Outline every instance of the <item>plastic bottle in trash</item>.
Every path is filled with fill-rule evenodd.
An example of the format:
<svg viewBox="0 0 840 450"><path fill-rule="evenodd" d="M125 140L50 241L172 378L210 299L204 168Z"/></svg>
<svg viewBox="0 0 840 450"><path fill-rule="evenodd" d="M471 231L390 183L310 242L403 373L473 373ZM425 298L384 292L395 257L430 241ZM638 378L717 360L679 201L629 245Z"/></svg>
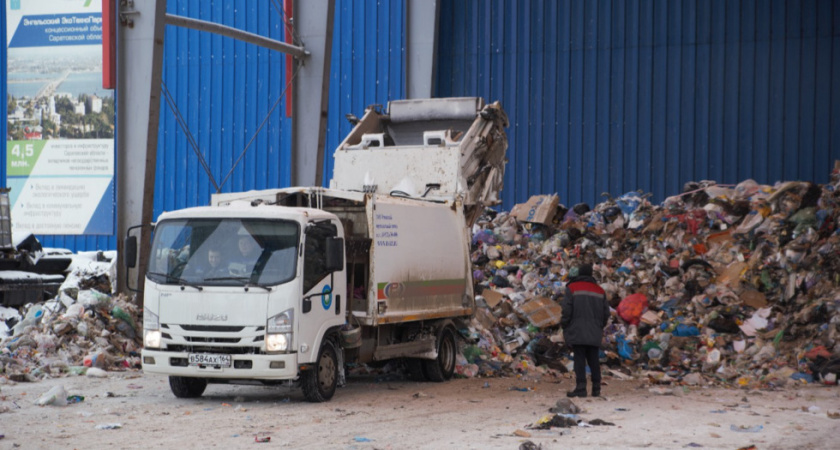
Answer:
<svg viewBox="0 0 840 450"><path fill-rule="evenodd" d="M34 305L28 310L24 320L32 320L35 324L42 319L43 315L43 311L42 307L39 303L38 305Z"/></svg>
<svg viewBox="0 0 840 450"><path fill-rule="evenodd" d="M35 325L40 321L44 313L41 305L39 304L37 305L33 305L27 312L24 318L17 324L13 328L13 335L19 335L27 327Z"/></svg>

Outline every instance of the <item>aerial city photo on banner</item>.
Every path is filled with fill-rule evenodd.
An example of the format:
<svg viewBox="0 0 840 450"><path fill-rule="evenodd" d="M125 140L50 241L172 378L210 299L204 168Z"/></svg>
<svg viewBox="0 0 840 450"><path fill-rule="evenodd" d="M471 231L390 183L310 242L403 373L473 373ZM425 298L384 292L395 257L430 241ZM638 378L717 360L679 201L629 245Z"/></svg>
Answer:
<svg viewBox="0 0 840 450"><path fill-rule="evenodd" d="M6 152L7 186L11 188L12 229L40 234L71 235L111 235L114 228L114 92L102 88L102 25L101 2L89 0L6 0L7 36L7 147Z"/></svg>

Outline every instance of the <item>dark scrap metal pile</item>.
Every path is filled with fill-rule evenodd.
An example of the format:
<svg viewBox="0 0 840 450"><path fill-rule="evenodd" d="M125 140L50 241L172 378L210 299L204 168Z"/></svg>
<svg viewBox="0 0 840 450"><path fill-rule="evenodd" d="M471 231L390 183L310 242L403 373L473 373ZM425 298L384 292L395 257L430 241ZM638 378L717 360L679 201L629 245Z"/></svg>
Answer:
<svg viewBox="0 0 840 450"><path fill-rule="evenodd" d="M567 210L554 196L534 196L524 208L517 206L511 213L487 211L474 228L472 260L479 306L477 314L463 334L469 339L456 370L462 376L532 375L537 377L571 370L571 352L563 343L559 306L570 268L581 263L594 263L595 276L607 294L614 313L606 329L601 358L612 376L646 378L656 383L697 384L718 383L752 387L780 386L791 382L836 384L840 363L840 173L836 168L828 185L794 182L760 185L750 179L729 187L707 181L687 183L683 194L668 198L660 205L652 205L643 194L632 192L591 207L582 203ZM533 213L548 205L551 211L541 222Z"/></svg>

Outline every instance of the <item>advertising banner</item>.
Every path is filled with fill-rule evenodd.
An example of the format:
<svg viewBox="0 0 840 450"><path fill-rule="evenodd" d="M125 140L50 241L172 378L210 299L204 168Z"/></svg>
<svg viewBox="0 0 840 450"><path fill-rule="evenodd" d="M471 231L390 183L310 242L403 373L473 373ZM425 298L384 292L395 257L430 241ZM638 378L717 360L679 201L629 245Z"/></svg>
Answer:
<svg viewBox="0 0 840 450"><path fill-rule="evenodd" d="M13 230L56 235L112 235L114 231L114 100L112 91L102 89L102 31L101 0L6 0L7 36L7 133L6 164Z"/></svg>

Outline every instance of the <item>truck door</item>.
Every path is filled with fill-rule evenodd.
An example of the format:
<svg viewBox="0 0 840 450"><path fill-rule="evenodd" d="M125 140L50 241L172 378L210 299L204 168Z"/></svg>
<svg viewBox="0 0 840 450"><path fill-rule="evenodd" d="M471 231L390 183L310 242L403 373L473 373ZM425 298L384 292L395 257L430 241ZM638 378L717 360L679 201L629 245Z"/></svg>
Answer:
<svg viewBox="0 0 840 450"><path fill-rule="evenodd" d="M304 243L303 276L303 303L301 309L302 315L300 325L301 343L308 344L310 354L303 357L314 359L318 351L316 339L321 336L326 328L344 323L345 281L346 277L345 271L329 272L326 267L326 239L338 236L337 225L331 222L312 223L307 227Z"/></svg>

